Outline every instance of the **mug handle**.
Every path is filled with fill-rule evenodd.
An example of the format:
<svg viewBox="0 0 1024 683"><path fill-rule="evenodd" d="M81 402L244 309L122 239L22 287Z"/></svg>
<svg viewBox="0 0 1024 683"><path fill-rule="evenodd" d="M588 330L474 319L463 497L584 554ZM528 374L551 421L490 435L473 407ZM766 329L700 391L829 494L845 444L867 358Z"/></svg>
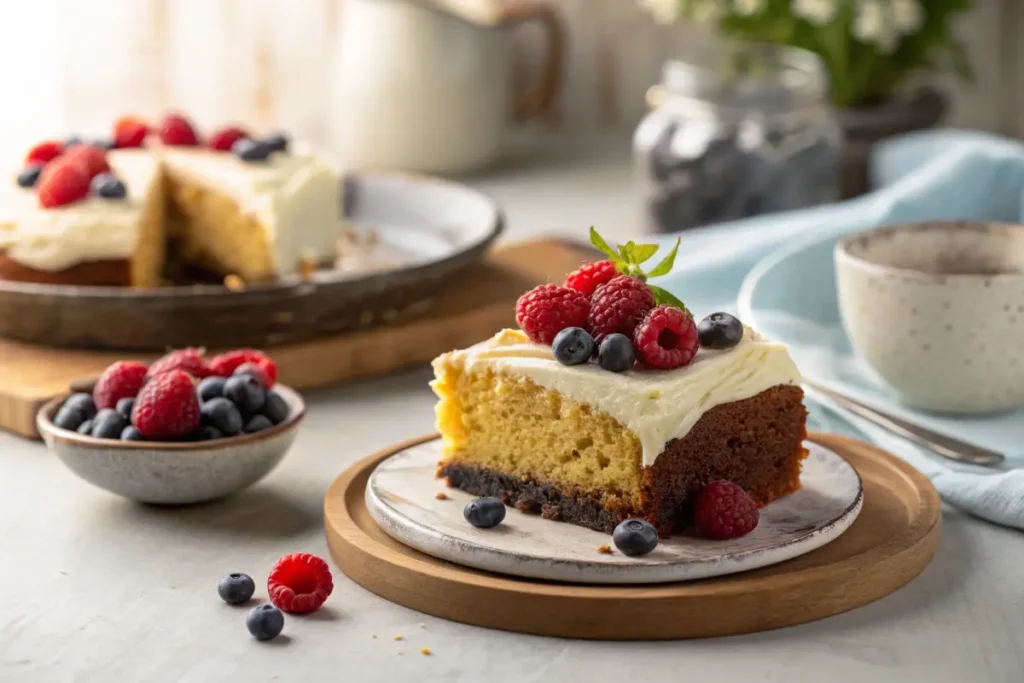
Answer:
<svg viewBox="0 0 1024 683"><path fill-rule="evenodd" d="M538 80L528 85L516 97L514 116L517 121L522 121L551 112L554 108L562 87L566 47L566 33L563 21L555 8L545 2L534 0L510 0L503 4L499 19L502 24L526 21L539 21L544 29L546 38L546 60Z"/></svg>

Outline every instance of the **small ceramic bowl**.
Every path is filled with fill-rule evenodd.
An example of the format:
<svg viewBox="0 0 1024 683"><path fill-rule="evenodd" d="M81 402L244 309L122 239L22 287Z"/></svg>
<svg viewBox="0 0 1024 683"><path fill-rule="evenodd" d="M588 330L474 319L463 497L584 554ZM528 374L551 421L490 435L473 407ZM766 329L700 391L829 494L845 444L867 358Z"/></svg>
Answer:
<svg viewBox="0 0 1024 683"><path fill-rule="evenodd" d="M884 227L840 240L835 249L838 300L841 316L854 348L895 392L901 401L912 407L941 412L976 414L1005 411L1024 405L1024 226L995 223L957 222L928 222Z"/></svg>
<svg viewBox="0 0 1024 683"><path fill-rule="evenodd" d="M284 422L262 432L203 442L140 442L99 439L57 427L52 421L65 397L52 400L41 408L36 417L38 429L48 447L73 472L86 481L110 492L138 502L157 504L192 504L217 499L241 491L262 479L281 461L293 442L305 413L305 404L297 392L278 384L275 389L289 405L290 415Z"/></svg>

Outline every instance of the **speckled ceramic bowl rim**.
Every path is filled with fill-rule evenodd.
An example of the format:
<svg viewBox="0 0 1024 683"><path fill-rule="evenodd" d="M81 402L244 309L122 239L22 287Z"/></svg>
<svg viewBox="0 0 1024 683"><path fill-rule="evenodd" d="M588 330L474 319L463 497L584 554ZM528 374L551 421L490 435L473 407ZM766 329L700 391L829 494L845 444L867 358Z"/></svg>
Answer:
<svg viewBox="0 0 1024 683"><path fill-rule="evenodd" d="M1024 271L1009 273L987 274L953 273L947 274L935 273L914 269L880 264L850 252L851 246L855 243L903 232L916 232L962 230L973 230L987 234L997 233L1016 237L1024 242L1024 225L1000 222L933 220L887 225L864 231L842 238L836 243L835 252L837 259L842 259L862 269L881 275L899 275L905 278L916 279L942 285L947 282L980 282L1015 283L1024 279Z"/></svg>
<svg viewBox="0 0 1024 683"><path fill-rule="evenodd" d="M80 447L94 449L133 451L163 451L179 453L220 450L232 448L271 438L282 433L295 429L305 416L306 406L300 394L287 386L276 384L274 390L280 393L290 407L289 417L283 422L268 429L255 433L208 441L184 442L175 442L125 441L92 437L58 427L54 424L53 419L59 407L69 395L63 395L49 401L41 407L37 414L37 426L40 432Z"/></svg>

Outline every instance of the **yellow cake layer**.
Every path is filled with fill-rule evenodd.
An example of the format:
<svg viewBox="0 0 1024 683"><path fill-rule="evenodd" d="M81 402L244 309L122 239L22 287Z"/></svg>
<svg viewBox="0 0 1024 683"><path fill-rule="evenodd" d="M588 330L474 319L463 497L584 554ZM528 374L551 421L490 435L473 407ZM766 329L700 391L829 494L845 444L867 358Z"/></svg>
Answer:
<svg viewBox="0 0 1024 683"><path fill-rule="evenodd" d="M436 407L437 423L444 442L444 461L464 462L530 480L556 485L564 491L574 490L598 495L604 505L639 506L642 480L641 447L639 440L618 421L587 406L540 387L528 379L494 372L469 373L450 364L443 368L432 386L440 399Z"/></svg>

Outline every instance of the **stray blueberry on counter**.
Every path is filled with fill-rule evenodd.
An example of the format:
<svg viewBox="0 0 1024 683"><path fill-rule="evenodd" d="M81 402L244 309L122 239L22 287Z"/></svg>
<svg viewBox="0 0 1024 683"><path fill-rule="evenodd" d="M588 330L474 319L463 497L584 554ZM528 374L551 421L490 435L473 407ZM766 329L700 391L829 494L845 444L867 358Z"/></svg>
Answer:
<svg viewBox="0 0 1024 683"><path fill-rule="evenodd" d="M86 435L90 435L92 429L93 423L93 419L87 419L79 425L76 431L80 434Z"/></svg>
<svg viewBox="0 0 1024 683"><path fill-rule="evenodd" d="M481 497L471 501L464 507L464 517L473 526L479 528L491 528L496 526L504 520L506 513L505 505L499 499L492 497Z"/></svg>
<svg viewBox="0 0 1024 683"><path fill-rule="evenodd" d="M276 392L272 390L266 393L266 401L263 409L263 413L274 425L279 424L287 419L290 412L290 408L284 398Z"/></svg>
<svg viewBox="0 0 1024 683"><path fill-rule="evenodd" d="M225 436L234 436L241 433L243 429L243 421L242 416L235 404L223 397L215 397L202 404L200 410L201 419L203 424L213 428Z"/></svg>
<svg viewBox="0 0 1024 683"><path fill-rule="evenodd" d="M72 406L64 405L58 412L54 419L54 424L60 428L72 431L76 430L89 418L80 410Z"/></svg>
<svg viewBox="0 0 1024 683"><path fill-rule="evenodd" d="M605 337L600 344L598 352L598 362L603 369L617 373L623 372L632 368L636 357L634 346L631 341L626 335L619 333L614 333Z"/></svg>
<svg viewBox="0 0 1024 683"><path fill-rule="evenodd" d="M266 401L266 391L258 381L250 375L243 374L233 376L227 379L224 388L224 397L234 403L244 418L254 415L261 411Z"/></svg>
<svg viewBox="0 0 1024 683"><path fill-rule="evenodd" d="M556 335L552 343L553 354L558 361L564 365L571 366L587 363L593 355L595 346L593 338L586 330L578 327L570 327L562 330Z"/></svg>
<svg viewBox="0 0 1024 683"><path fill-rule="evenodd" d="M122 432L128 423L125 417L116 410L107 408L99 411L93 421L91 435L97 438L110 439L120 439Z"/></svg>
<svg viewBox="0 0 1024 683"><path fill-rule="evenodd" d="M264 141L245 138L241 138L232 145L232 152L243 161L252 162L266 161L272 151L271 147Z"/></svg>
<svg viewBox="0 0 1024 683"><path fill-rule="evenodd" d="M647 554L654 550L658 544L658 535L654 527L644 519L627 519L619 524L613 531L613 542L620 552L628 556L638 556Z"/></svg>
<svg viewBox="0 0 1024 683"><path fill-rule="evenodd" d="M124 199L127 195L127 191L124 183L111 173L100 173L92 179L90 187L93 193L101 197L109 199Z"/></svg>
<svg viewBox="0 0 1024 683"><path fill-rule="evenodd" d="M288 137L282 133L275 133L265 138L264 142L269 148L271 152L283 152L287 151L289 142Z"/></svg>
<svg viewBox="0 0 1024 683"><path fill-rule="evenodd" d="M121 431L120 439L124 441L144 441L145 437L133 425L128 425Z"/></svg>
<svg viewBox="0 0 1024 683"><path fill-rule="evenodd" d="M255 591L255 585L253 579L249 576L243 573L232 573L222 578L218 584L218 593L221 599L228 604L232 605L236 605L244 603L251 599Z"/></svg>
<svg viewBox="0 0 1024 683"><path fill-rule="evenodd" d="M727 349L737 345L742 339L744 331L743 326L739 319L727 313L718 312L705 317L698 325L698 335L700 345L706 348L720 350Z"/></svg>
<svg viewBox="0 0 1024 683"><path fill-rule="evenodd" d="M253 433L265 430L270 428L274 425L269 418L264 415L255 415L246 425L244 431L247 433Z"/></svg>
<svg viewBox="0 0 1024 683"><path fill-rule="evenodd" d="M29 188L34 187L43 169L43 164L29 164L17 175L17 184L23 188Z"/></svg>
<svg viewBox="0 0 1024 683"><path fill-rule="evenodd" d="M205 402L223 396L224 386L226 382L226 378L213 376L205 378L199 382L197 390L200 401Z"/></svg>
<svg viewBox="0 0 1024 683"><path fill-rule="evenodd" d="M116 411L126 418L125 419L130 421L135 398L131 397L125 397L118 400L116 406Z"/></svg>
<svg viewBox="0 0 1024 683"><path fill-rule="evenodd" d="M270 604L264 604L255 607L249 612L246 623L248 630L252 636L261 641L273 639L282 632L284 625L284 617L282 611Z"/></svg>

